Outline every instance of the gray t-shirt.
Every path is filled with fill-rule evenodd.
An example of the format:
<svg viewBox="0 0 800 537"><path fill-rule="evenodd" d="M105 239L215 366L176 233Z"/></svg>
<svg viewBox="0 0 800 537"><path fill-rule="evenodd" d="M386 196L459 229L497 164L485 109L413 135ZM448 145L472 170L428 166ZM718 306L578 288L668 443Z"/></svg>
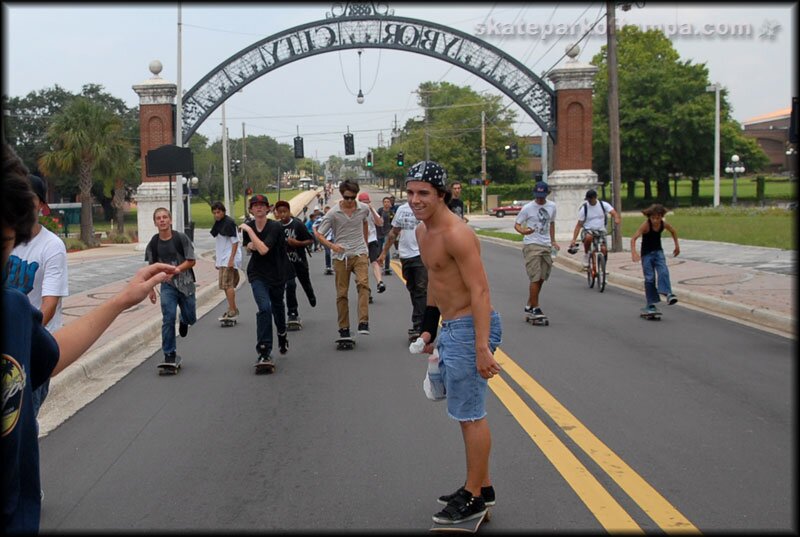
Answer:
<svg viewBox="0 0 800 537"><path fill-rule="evenodd" d="M363 223L371 216L369 208L366 204L356 201L356 208L351 217L342 211L340 204L335 205L323 216L317 230L324 236L332 229L335 239L335 243L344 246L345 252L340 254L332 251L332 256L336 259L342 260L346 257L368 254L367 244L365 239Z"/></svg>

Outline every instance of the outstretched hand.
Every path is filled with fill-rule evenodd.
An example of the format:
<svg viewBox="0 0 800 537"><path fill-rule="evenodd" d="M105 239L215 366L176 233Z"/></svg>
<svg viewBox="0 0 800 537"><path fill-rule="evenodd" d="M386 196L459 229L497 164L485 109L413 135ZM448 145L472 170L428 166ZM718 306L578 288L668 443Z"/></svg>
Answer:
<svg viewBox="0 0 800 537"><path fill-rule="evenodd" d="M126 287L116 296L125 309L137 304L153 292L155 286L169 279L174 275L180 272L175 266L163 263L155 263L139 269L128 283Z"/></svg>

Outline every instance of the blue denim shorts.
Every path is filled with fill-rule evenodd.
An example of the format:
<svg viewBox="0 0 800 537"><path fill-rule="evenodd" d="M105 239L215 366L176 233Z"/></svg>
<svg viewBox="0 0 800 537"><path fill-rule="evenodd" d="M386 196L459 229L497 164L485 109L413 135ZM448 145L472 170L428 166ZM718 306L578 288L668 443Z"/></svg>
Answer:
<svg viewBox="0 0 800 537"><path fill-rule="evenodd" d="M481 419L486 416L485 404L488 381L480 376L477 369L475 345L475 333L472 315L443 321L438 344L440 360L439 366L446 389L448 416L459 421L472 421ZM496 311L492 311L490 318L489 346L493 353L501 342L502 332L500 316Z"/></svg>

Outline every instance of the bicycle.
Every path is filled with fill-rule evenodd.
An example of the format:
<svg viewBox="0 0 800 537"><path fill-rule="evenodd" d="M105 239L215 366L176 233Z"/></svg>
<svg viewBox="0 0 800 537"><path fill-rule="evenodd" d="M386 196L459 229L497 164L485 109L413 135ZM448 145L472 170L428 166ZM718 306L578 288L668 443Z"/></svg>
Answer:
<svg viewBox="0 0 800 537"><path fill-rule="evenodd" d="M589 253L589 265L586 269L587 273L587 281L589 288L593 288L597 282L599 292L603 292L607 282L607 277L606 264L607 260L606 256L603 252L602 246L605 245L605 238L606 232L603 230L584 230L585 233L591 234L593 238ZM569 253L575 253L570 248ZM577 251L577 244L574 250Z"/></svg>

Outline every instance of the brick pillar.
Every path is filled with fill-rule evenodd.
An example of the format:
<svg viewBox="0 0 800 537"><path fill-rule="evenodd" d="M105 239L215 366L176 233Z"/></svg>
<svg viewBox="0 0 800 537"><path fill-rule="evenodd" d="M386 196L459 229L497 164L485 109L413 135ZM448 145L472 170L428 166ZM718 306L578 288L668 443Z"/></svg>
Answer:
<svg viewBox="0 0 800 537"><path fill-rule="evenodd" d="M137 204L137 216L139 243L137 249L144 250L148 241L157 231L151 215L157 207L168 207L170 202L170 176L148 177L146 167L146 153L163 145L175 143L175 128L173 116L174 101L177 93L177 85L163 79L159 74L163 68L160 61L156 60L150 63L150 70L154 76L140 84L131 87L140 96L140 122L141 184L137 189L135 197ZM171 210L174 216L177 210L182 210L180 199L176 199L173 191Z"/></svg>
<svg viewBox="0 0 800 537"><path fill-rule="evenodd" d="M556 94L556 102L557 142L554 147L554 170L547 179L551 190L549 198L557 204L558 208L556 223L556 239L560 242L570 240L577 220L577 211L584 199L586 190L598 186L598 176L592 169L592 89L594 78L598 68L592 65L580 63L575 59L579 51L577 46L567 46L569 59L563 67L553 70L548 76L554 83Z"/></svg>

